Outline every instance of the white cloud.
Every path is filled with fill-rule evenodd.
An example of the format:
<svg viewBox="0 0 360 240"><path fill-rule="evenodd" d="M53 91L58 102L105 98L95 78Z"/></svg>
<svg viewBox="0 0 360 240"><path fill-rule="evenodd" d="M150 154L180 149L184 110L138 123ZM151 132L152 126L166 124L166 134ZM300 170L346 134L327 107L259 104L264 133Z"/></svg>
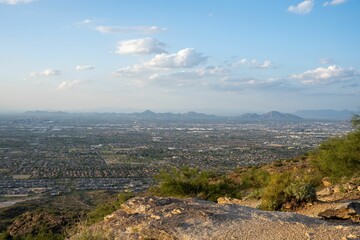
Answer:
<svg viewBox="0 0 360 240"><path fill-rule="evenodd" d="M194 70L195 73L199 76L203 77L218 76L225 76L229 74L230 74L229 70L222 67L216 66L206 66L208 67L199 68Z"/></svg>
<svg viewBox="0 0 360 240"><path fill-rule="evenodd" d="M95 68L95 66L93 65L78 65L74 68L78 71L87 70L94 70Z"/></svg>
<svg viewBox="0 0 360 240"><path fill-rule="evenodd" d="M35 0L0 0L0 3L8 4L10 5L14 5L23 3L25 4L33 2Z"/></svg>
<svg viewBox="0 0 360 240"><path fill-rule="evenodd" d="M276 68L270 60L266 60L262 63L255 59L253 59L250 61L245 58L242 58L234 64L231 66L236 67L242 65L247 65L251 68L264 69Z"/></svg>
<svg viewBox="0 0 360 240"><path fill-rule="evenodd" d="M61 82L57 89L61 91L65 90L70 89L79 84L83 81L80 80L74 80L70 81L65 81Z"/></svg>
<svg viewBox="0 0 360 240"><path fill-rule="evenodd" d="M123 67L117 70L116 74L129 75L127 76L134 75L143 74L148 72L159 71L159 69L166 71L171 69L184 68L191 68L205 62L209 58L202 55L204 54L195 51L195 49L189 48L185 48L173 54L165 54L167 53L158 54L149 61L138 64L131 66Z"/></svg>
<svg viewBox="0 0 360 240"><path fill-rule="evenodd" d="M317 84L330 83L334 83L354 80L359 77L360 77L360 72L353 69L354 68L349 68L345 69L341 67L334 65L330 65L332 66L325 67L321 67L311 70L303 72L305 73L291 75L290 77L291 79L295 79L300 80L301 83L307 85Z"/></svg>
<svg viewBox="0 0 360 240"><path fill-rule="evenodd" d="M181 50L174 54L167 54L165 53L156 55L156 56L147 63L147 65L151 67L162 68L190 68L198 65L205 62L209 58L202 55L204 54L195 51L195 49L190 48L186 48Z"/></svg>
<svg viewBox="0 0 360 240"><path fill-rule="evenodd" d="M247 59L245 58L243 58L237 62L240 64L246 64L247 63Z"/></svg>
<svg viewBox="0 0 360 240"><path fill-rule="evenodd" d="M261 64L256 67L262 69L267 69L272 68L274 67L271 61L267 60L266 60Z"/></svg>
<svg viewBox="0 0 360 240"><path fill-rule="evenodd" d="M331 1L327 1L322 5L326 6L330 6L329 5L333 6L345 3L347 0L333 0Z"/></svg>
<svg viewBox="0 0 360 240"><path fill-rule="evenodd" d="M116 71L116 74L132 76L131 75L142 73L140 74L143 74L151 70L142 64L136 64L132 66L128 66L120 68Z"/></svg>
<svg viewBox="0 0 360 240"><path fill-rule="evenodd" d="M41 72L33 72L29 75L32 77L42 77L57 76L61 75L61 71L56 69L46 69Z"/></svg>
<svg viewBox="0 0 360 240"><path fill-rule="evenodd" d="M133 26L129 27L119 26L98 26L94 29L102 33L131 33L150 34L154 34L159 32L166 31L166 28L162 28L157 26Z"/></svg>
<svg viewBox="0 0 360 240"><path fill-rule="evenodd" d="M137 39L122 41L118 42L116 53L121 54L148 54L159 53L163 53L167 52L164 49L166 45L156 39L152 38L140 38L142 39Z"/></svg>
<svg viewBox="0 0 360 240"><path fill-rule="evenodd" d="M304 0L304 1L300 3L295 6L289 6L287 10L287 11L296 14L301 14L299 15L306 14L307 14L311 12L315 3L314 0Z"/></svg>
<svg viewBox="0 0 360 240"><path fill-rule="evenodd" d="M95 21L91 19L85 19L76 23L78 25L88 25L94 23L95 23Z"/></svg>

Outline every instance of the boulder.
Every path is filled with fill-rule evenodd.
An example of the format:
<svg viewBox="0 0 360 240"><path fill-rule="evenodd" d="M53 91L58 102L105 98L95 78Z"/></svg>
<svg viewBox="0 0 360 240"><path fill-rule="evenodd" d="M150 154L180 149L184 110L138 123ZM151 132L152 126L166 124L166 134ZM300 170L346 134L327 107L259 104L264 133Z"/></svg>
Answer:
<svg viewBox="0 0 360 240"><path fill-rule="evenodd" d="M317 197L323 197L331 195L333 193L333 189L330 187L326 187L328 188L325 188L321 190L316 192Z"/></svg>
<svg viewBox="0 0 360 240"><path fill-rule="evenodd" d="M349 220L349 219L355 222L360 222L360 203L358 202L351 202L339 206L335 209L328 209L320 213L317 215L325 219L336 219Z"/></svg>

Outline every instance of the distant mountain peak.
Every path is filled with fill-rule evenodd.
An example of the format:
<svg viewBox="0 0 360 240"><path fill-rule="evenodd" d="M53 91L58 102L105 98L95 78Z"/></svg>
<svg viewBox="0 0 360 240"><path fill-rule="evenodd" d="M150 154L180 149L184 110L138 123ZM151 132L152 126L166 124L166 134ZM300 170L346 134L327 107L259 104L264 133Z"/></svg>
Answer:
<svg viewBox="0 0 360 240"><path fill-rule="evenodd" d="M283 113L276 111L271 111L269 112L261 115L261 116L266 119L273 120L298 120L302 119L302 118L296 115L288 113Z"/></svg>
<svg viewBox="0 0 360 240"><path fill-rule="evenodd" d="M145 115L151 116L150 115L152 116L157 114L156 113L147 109L148 110L146 110L140 114Z"/></svg>

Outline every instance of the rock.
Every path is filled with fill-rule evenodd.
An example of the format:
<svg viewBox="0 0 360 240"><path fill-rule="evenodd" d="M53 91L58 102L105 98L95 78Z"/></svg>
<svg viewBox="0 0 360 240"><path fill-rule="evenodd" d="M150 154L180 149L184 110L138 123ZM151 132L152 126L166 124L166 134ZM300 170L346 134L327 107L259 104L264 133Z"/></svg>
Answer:
<svg viewBox="0 0 360 240"><path fill-rule="evenodd" d="M333 185L332 184L329 178L327 177L326 177L322 179L322 182L325 187L329 187Z"/></svg>
<svg viewBox="0 0 360 240"><path fill-rule="evenodd" d="M339 193L342 192L342 186L338 185L335 185L333 189L334 194L335 193Z"/></svg>
<svg viewBox="0 0 360 240"><path fill-rule="evenodd" d="M351 202L342 205L335 209L328 209L320 213L317 215L325 219L339 219L346 220L350 219L355 222L360 222L360 203L358 202Z"/></svg>
<svg viewBox="0 0 360 240"><path fill-rule="evenodd" d="M347 183L342 186L346 191L350 192L356 189L357 187L358 186L354 184L349 182L350 183Z"/></svg>
<svg viewBox="0 0 360 240"><path fill-rule="evenodd" d="M353 234L350 234L346 237L349 239L357 239L357 236Z"/></svg>
<svg viewBox="0 0 360 240"><path fill-rule="evenodd" d="M242 200L234 198L226 197L221 197L217 199L217 203L220 204L241 204Z"/></svg>
<svg viewBox="0 0 360 240"><path fill-rule="evenodd" d="M360 193L360 186L358 186L357 189Z"/></svg>
<svg viewBox="0 0 360 240"><path fill-rule="evenodd" d="M337 228L332 224L322 220L304 216L295 213L283 212L268 212L253 208L232 204L228 204L222 205L206 201L194 199L183 199L152 197L136 197L124 203L122 207L105 220L96 224L84 230L89 238L89 234L102 234L102 236L114 236L111 238L103 238L106 239L120 240L127 239L145 239L174 240L176 239L209 240L241 239L256 240L301 239L313 239L322 240L329 239L329 235L334 239L340 239L351 234L356 235L360 235L360 229L354 226L348 226L345 228ZM81 234L69 238L75 239ZM76 239L89 239L87 238L78 238Z"/></svg>
<svg viewBox="0 0 360 240"><path fill-rule="evenodd" d="M330 187L328 187L326 188L316 192L317 197L322 197L331 195L333 193L333 189Z"/></svg>

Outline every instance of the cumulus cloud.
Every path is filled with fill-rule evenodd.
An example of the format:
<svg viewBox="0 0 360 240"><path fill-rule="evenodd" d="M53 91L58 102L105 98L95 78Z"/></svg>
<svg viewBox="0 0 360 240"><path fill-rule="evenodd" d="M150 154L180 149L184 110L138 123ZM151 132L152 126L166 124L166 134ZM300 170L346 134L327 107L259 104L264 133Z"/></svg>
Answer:
<svg viewBox="0 0 360 240"><path fill-rule="evenodd" d="M292 13L301 15L303 14L307 14L311 12L314 6L314 0L304 0L304 1L294 6L289 6L287 10L287 11Z"/></svg>
<svg viewBox="0 0 360 240"><path fill-rule="evenodd" d="M154 34L159 32L166 31L166 28L162 28L157 26L133 26L129 27L119 26L98 26L94 29L97 31L103 33L130 33L149 34Z"/></svg>
<svg viewBox="0 0 360 240"><path fill-rule="evenodd" d="M330 1L326 1L323 5L326 6L330 6L328 5L333 6L345 3L347 0L334 0Z"/></svg>
<svg viewBox="0 0 360 240"><path fill-rule="evenodd" d="M87 70L94 70L95 68L95 66L93 65L78 65L74 68L78 71Z"/></svg>
<svg viewBox="0 0 360 240"><path fill-rule="evenodd" d="M350 81L360 77L360 72L353 69L354 68L349 68L345 69L341 67L334 65L330 65L332 66L325 67L321 67L311 70L303 72L305 73L291 75L290 77L291 79L295 79L300 80L301 83L307 85L317 84L332 83L342 82L346 81Z"/></svg>
<svg viewBox="0 0 360 240"><path fill-rule="evenodd" d="M204 54L198 52L194 49L190 48L185 48L173 54L168 54L164 53L155 55L156 56L146 62L141 63L130 66L123 67L117 70L115 74L125 75L129 75L127 76L134 75L143 74L149 72L158 71L161 69L164 71L181 68L192 68L202 63L207 62L205 61L209 58L202 55Z"/></svg>
<svg viewBox="0 0 360 240"><path fill-rule="evenodd" d="M253 67L255 68L262 69L267 69L274 68L274 67L271 61L269 60L265 60L264 62L259 64L256 62L255 62Z"/></svg>
<svg viewBox="0 0 360 240"><path fill-rule="evenodd" d="M12 5L21 4L21 3L25 4L33 2L35 0L0 0L0 4L1 3Z"/></svg>
<svg viewBox="0 0 360 240"><path fill-rule="evenodd" d="M167 53L164 49L166 45L156 39L152 38L140 38L142 39L137 39L122 41L118 42L116 53L121 54L142 54Z"/></svg>
<svg viewBox="0 0 360 240"><path fill-rule="evenodd" d="M136 64L132 66L128 66L120 68L116 71L116 74L121 75L134 76L141 73L142 74L149 72L152 69L147 68L145 65L141 64Z"/></svg>
<svg viewBox="0 0 360 240"><path fill-rule="evenodd" d="M79 84L83 81L79 80L72 80L70 81L65 81L61 82L57 89L58 90L62 91L65 90L70 89Z"/></svg>
<svg viewBox="0 0 360 240"><path fill-rule="evenodd" d="M165 72L173 69L186 68L191 68L196 66L206 61L208 57L203 57L202 54L197 52L193 49L189 48L185 48L176 53L172 54L159 54L154 57L150 61L120 68L113 74L117 75L121 75L129 77L136 77L143 76L148 73L158 72L161 70ZM197 77L212 74L217 74L226 72L223 68L213 66L197 69L193 71L182 72L180 75L186 74L188 76L196 74Z"/></svg>
<svg viewBox="0 0 360 240"><path fill-rule="evenodd" d="M186 48L181 50L174 54L167 54L165 53L156 55L156 56L147 63L147 65L151 67L162 68L190 68L198 65L205 62L209 58L202 55L204 54L195 51L195 49L191 48Z"/></svg>
<svg viewBox="0 0 360 240"><path fill-rule="evenodd" d="M57 76L61 75L61 71L56 69L46 69L40 72L32 72L30 75L30 76L35 77L42 77Z"/></svg>
<svg viewBox="0 0 360 240"><path fill-rule="evenodd" d="M234 64L231 66L235 67L243 65L246 65L250 67L250 68L265 69L275 68L274 64L269 60L266 60L263 62L262 63L255 59L249 60L245 59L247 58L243 58L239 60Z"/></svg>

